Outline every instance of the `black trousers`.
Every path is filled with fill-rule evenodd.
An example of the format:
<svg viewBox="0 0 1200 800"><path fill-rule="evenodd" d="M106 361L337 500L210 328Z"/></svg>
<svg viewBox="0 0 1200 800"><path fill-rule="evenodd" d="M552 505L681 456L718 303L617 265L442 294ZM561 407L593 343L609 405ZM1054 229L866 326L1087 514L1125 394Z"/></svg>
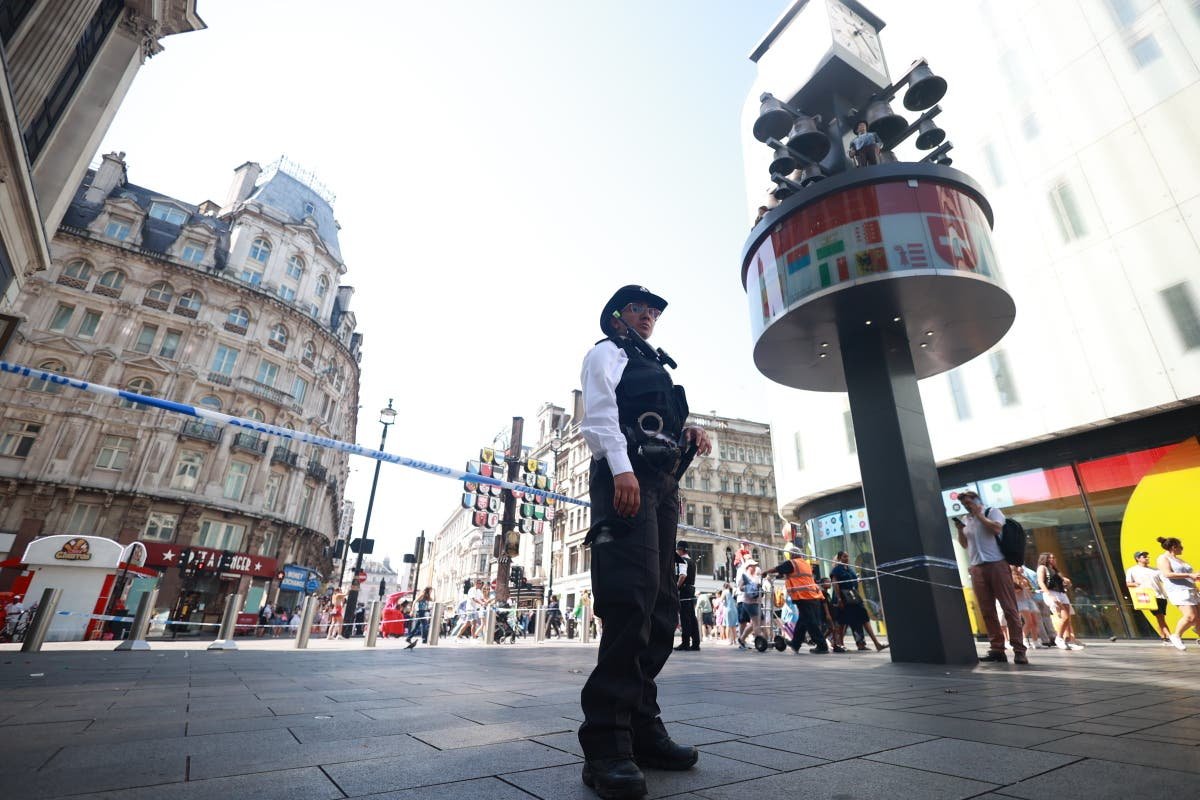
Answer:
<svg viewBox="0 0 1200 800"><path fill-rule="evenodd" d="M793 637L788 645L797 652L803 643L807 632L819 648L829 648L821 626L822 606L821 600L813 600L794 600L798 613L798 618L794 627Z"/></svg>
<svg viewBox="0 0 1200 800"><path fill-rule="evenodd" d="M605 461L591 462L590 491L593 523L589 535L594 613L604 621L596 665L581 692L581 705L585 719L577 734L586 758L630 756L636 743L667 735L660 718L655 679L671 654L676 624L679 618L679 598L674 572L674 554L679 513L677 483L672 477L655 472L634 470L640 485L641 508L633 520L619 518L613 507L614 486L610 469Z"/></svg>
<svg viewBox="0 0 1200 800"><path fill-rule="evenodd" d="M694 647L700 647L700 633L698 621L696 614L696 600L693 589L693 596L689 598L685 597L680 597L679 616L679 624L681 632L681 646Z"/></svg>

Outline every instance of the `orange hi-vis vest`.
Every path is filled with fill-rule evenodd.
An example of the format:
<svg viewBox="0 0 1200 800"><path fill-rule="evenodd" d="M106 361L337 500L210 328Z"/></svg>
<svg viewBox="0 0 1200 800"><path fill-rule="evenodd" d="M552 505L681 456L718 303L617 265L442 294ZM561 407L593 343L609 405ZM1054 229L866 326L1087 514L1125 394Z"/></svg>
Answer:
<svg viewBox="0 0 1200 800"><path fill-rule="evenodd" d="M789 561L792 565L792 572L786 576L786 590L793 601L810 600L819 600L822 594L820 589L814 581L812 567L808 561L802 558L793 558Z"/></svg>

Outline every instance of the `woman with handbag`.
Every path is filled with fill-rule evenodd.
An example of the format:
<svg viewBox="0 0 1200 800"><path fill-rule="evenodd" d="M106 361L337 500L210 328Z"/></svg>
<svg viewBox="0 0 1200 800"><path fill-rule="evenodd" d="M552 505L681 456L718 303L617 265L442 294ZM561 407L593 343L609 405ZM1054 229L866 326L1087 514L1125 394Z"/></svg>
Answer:
<svg viewBox="0 0 1200 800"><path fill-rule="evenodd" d="M863 604L858 575L849 564L849 554L844 551L840 551L835 555L836 563L830 574L833 584L835 601L834 618L839 628L837 639L842 639L846 626L852 629L858 651L868 650L865 639L868 634L878 652L888 646L881 644L869 623L869 616Z"/></svg>

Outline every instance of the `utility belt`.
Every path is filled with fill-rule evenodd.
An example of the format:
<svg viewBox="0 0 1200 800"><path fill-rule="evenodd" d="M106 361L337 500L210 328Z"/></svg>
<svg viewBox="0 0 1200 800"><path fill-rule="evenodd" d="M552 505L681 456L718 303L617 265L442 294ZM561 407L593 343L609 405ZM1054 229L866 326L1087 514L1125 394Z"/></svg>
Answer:
<svg viewBox="0 0 1200 800"><path fill-rule="evenodd" d="M628 450L632 460L639 460L656 471L671 476L677 481L681 479L695 457L697 450L696 445L683 442L682 432L664 432L664 422L662 416L656 412L650 411L642 413L638 418L636 428L625 426L624 431L629 446Z"/></svg>

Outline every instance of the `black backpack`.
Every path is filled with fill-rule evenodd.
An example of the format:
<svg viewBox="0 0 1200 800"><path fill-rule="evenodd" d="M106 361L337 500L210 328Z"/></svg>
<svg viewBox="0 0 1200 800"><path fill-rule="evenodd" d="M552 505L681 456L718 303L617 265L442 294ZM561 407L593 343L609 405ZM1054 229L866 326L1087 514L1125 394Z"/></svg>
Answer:
<svg viewBox="0 0 1200 800"><path fill-rule="evenodd" d="M1027 537L1027 533L1021 524L1013 518L1007 517L1003 525L1001 533L997 535L998 545L1006 562L1011 565L1022 566L1024 561ZM985 514L992 509L985 509Z"/></svg>

